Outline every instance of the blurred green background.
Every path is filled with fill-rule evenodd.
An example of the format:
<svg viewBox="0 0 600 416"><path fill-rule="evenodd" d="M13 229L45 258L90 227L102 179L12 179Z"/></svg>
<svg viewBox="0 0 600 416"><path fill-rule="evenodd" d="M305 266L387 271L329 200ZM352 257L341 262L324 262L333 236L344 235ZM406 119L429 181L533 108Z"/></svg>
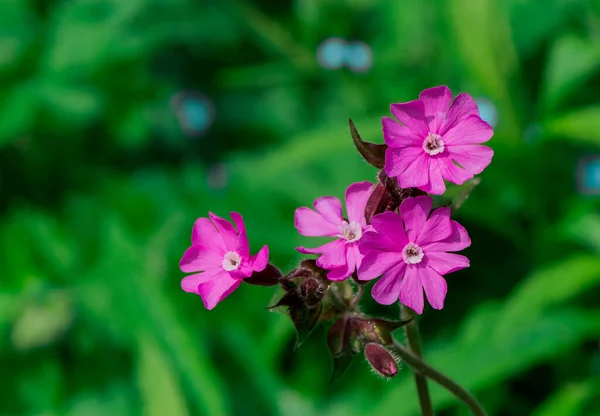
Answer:
<svg viewBox="0 0 600 416"><path fill-rule="evenodd" d="M380 118L389 114L389 103L414 100L422 89L443 84L481 100L483 116L497 119L493 161L456 217L471 234L471 268L448 276L449 292L443 311L427 310L420 321L427 360L474 392L492 415L600 415L600 162L593 162L600 153L600 2L588 0L433 0L426 2L387 0L289 0L1 0L0 9L0 415L417 415L419 405L409 368L387 383L371 374L363 357L357 357L338 383L328 384L332 363L325 342L326 326L320 324L306 343L294 353L294 330L285 314L264 310L274 301L275 289L244 285L211 312L204 310L200 298L181 292L178 261L188 245L193 221L210 210L224 217L234 210L244 214L253 251L268 243L273 263L288 271L300 258L293 247L311 242L293 229L293 210L323 195L341 196L350 182L375 178L376 171L361 160L351 143L346 120L351 116L365 139L382 142ZM438 415L466 415L466 410L444 391L432 385ZM379 316L395 316L398 311L368 303L365 309Z"/></svg>

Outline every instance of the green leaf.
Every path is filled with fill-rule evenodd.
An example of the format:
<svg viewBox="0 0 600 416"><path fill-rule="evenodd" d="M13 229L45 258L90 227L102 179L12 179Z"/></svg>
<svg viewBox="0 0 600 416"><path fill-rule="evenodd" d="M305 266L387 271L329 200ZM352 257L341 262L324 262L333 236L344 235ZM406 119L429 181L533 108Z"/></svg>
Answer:
<svg viewBox="0 0 600 416"><path fill-rule="evenodd" d="M578 416L591 413L584 412L586 404L593 399L598 397L598 393L600 390L600 381L597 377L583 382L569 383L552 395L533 412L530 416L553 416L557 415L566 416Z"/></svg>
<svg viewBox="0 0 600 416"><path fill-rule="evenodd" d="M178 383L177 373L172 366L166 354L153 337L147 333L142 333L139 339L138 346L139 350L138 361L138 383L142 399L142 414L146 416L162 416L166 415L179 416L187 415L188 413L183 394Z"/></svg>
<svg viewBox="0 0 600 416"><path fill-rule="evenodd" d="M541 101L546 111L552 110L570 93L579 87L596 71L600 68L600 43L572 35L566 35L556 40L550 53L549 60L546 69L544 85L544 89Z"/></svg>
<svg viewBox="0 0 600 416"><path fill-rule="evenodd" d="M591 204L585 204L578 200L577 203L569 205L572 207L559 225L559 232L566 238L584 245L600 254L600 215L597 208Z"/></svg>
<svg viewBox="0 0 600 416"><path fill-rule="evenodd" d="M67 293L59 292L49 292L28 301L25 306L23 311L14 323L11 336L13 345L18 349L26 350L48 345L61 337L66 331L72 323L74 314L71 300Z"/></svg>
<svg viewBox="0 0 600 416"><path fill-rule="evenodd" d="M556 139L570 139L576 142L581 142L584 144L591 144L600 145L600 130L598 127L598 121L600 118L600 106L593 106L585 108L577 109L561 115L549 118L542 122L541 125L545 138L549 140Z"/></svg>
<svg viewBox="0 0 600 416"><path fill-rule="evenodd" d="M71 124L86 124L94 120L99 114L102 108L103 100L100 92L91 87L83 85L76 85L69 82L53 78L43 78L39 83L37 92L41 103L59 122L68 122Z"/></svg>
<svg viewBox="0 0 600 416"><path fill-rule="evenodd" d="M36 86L31 82L26 82L6 92L4 99L0 103L0 148L32 130L38 106L36 98Z"/></svg>
<svg viewBox="0 0 600 416"><path fill-rule="evenodd" d="M519 124L519 120L515 112L516 108L510 95L510 79L518 75L518 58L513 41L509 19L505 4L489 0L484 0L473 2L468 0L447 1L449 12L451 28L447 42L455 43L461 58L461 62L472 77L476 79L483 92L495 103L502 117L497 129L505 129L506 135L502 137L506 140L516 140L520 133L516 128Z"/></svg>
<svg viewBox="0 0 600 416"><path fill-rule="evenodd" d="M139 414L138 403L134 400L134 396L130 392L129 386L122 382L118 381L105 388L100 390L92 391L87 390L71 397L65 414L68 416L95 416L118 415Z"/></svg>

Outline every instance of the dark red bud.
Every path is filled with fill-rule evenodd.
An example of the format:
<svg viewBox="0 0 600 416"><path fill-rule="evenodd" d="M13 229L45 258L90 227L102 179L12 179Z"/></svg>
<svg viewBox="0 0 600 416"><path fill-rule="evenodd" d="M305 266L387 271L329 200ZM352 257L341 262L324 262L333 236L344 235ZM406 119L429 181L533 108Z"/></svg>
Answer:
<svg viewBox="0 0 600 416"><path fill-rule="evenodd" d="M313 307L317 305L322 299L325 291L324 285L318 280L312 277L304 278L300 285L299 289L300 293L300 297L304 300L305 305L309 307Z"/></svg>
<svg viewBox="0 0 600 416"><path fill-rule="evenodd" d="M317 266L315 260L305 260L301 262L300 266L278 281L286 292L283 298L273 307L282 306L287 306L289 314L296 328L298 335L296 346L297 348L308 337L321 316L323 311L323 297L331 282L326 279L326 271Z"/></svg>
<svg viewBox="0 0 600 416"><path fill-rule="evenodd" d="M365 210L365 217L367 224L370 224L372 217L378 214L386 211L393 201L391 195L383 184L378 183L373 190L367 202Z"/></svg>
<svg viewBox="0 0 600 416"><path fill-rule="evenodd" d="M271 264L267 264L266 268L262 271L258 272L254 272L249 278L244 279L244 282L249 284L261 286L273 286L279 283L279 281L282 277L282 274L280 270Z"/></svg>
<svg viewBox="0 0 600 416"><path fill-rule="evenodd" d="M393 378L398 372L398 364L394 356L385 348L379 344L375 343L368 343L364 349L364 353L367 360L374 371L385 378Z"/></svg>
<svg viewBox="0 0 600 416"><path fill-rule="evenodd" d="M347 324L348 320L344 317L342 317L335 322L329 329L328 333L327 338L328 345L331 352L334 357L342 353L345 345L346 331Z"/></svg>
<svg viewBox="0 0 600 416"><path fill-rule="evenodd" d="M385 152L388 146L384 144L376 144L363 141L358 132L351 118L349 120L349 125L352 138L356 147L359 152L368 163L377 168L383 169L385 162Z"/></svg>

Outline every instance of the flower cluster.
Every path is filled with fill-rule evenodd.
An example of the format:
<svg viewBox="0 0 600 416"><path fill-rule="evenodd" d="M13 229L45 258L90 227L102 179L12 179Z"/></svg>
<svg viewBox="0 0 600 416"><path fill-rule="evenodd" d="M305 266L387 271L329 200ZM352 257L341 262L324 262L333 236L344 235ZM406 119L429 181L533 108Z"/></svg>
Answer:
<svg viewBox="0 0 600 416"><path fill-rule="evenodd" d="M469 259L457 253L471 244L466 229L451 218L452 206L433 207L432 195L442 195L446 189L445 181L461 185L483 171L491 161L494 151L483 144L493 136L493 129L480 118L476 103L468 94L462 93L453 98L447 86L425 89L417 100L391 105L391 112L397 120L387 117L382 118L384 145L363 142L351 120L350 127L354 143L366 161L380 169L377 182L361 182L350 185L345 192L345 214L340 200L332 195L315 199L313 208L301 207L295 211L294 224L300 235L311 237L327 237L333 240L315 248L297 247L300 253L318 256L315 260L304 260L300 266L284 276L277 268L268 263L268 249L266 245L255 255L251 255L243 219L239 213L231 212L234 225L210 212L208 218L199 218L194 225L191 246L180 261L181 271L194 273L182 279L182 290L200 295L207 309L212 309L245 281L252 284L281 286L286 294L276 306L286 306L301 338L309 333L316 322L339 318L330 330L330 348L337 362L343 362L362 349L377 373L392 376L398 368L386 352L391 340L390 331L407 323L378 320L361 315L359 303L364 284L378 278L371 291L374 301L388 306L398 301L419 314L423 312L426 298L433 309L443 309L448 287L444 275L469 267Z"/></svg>

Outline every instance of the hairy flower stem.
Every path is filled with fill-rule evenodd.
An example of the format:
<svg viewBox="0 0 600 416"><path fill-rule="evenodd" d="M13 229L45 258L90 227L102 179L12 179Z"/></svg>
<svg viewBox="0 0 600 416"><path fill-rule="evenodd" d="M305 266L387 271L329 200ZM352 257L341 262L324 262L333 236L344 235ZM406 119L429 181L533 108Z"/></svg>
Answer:
<svg viewBox="0 0 600 416"><path fill-rule="evenodd" d="M362 297L364 290L364 286L359 284L357 292L354 298L348 308L350 310L354 309L359 303Z"/></svg>
<svg viewBox="0 0 600 416"><path fill-rule="evenodd" d="M422 354L417 323L412 310L406 306L401 304L401 320L407 320L413 318L404 328L408 345L413 354L420 359ZM418 394L422 416L435 416L427 382L427 381L424 375L417 371L415 371L414 376Z"/></svg>
<svg viewBox="0 0 600 416"><path fill-rule="evenodd" d="M467 405L474 416L487 416L486 412L473 395L466 390L454 381L427 364L397 341L394 341L395 351L399 356L403 360L412 367L415 372L427 377L445 388L453 394L465 404Z"/></svg>

